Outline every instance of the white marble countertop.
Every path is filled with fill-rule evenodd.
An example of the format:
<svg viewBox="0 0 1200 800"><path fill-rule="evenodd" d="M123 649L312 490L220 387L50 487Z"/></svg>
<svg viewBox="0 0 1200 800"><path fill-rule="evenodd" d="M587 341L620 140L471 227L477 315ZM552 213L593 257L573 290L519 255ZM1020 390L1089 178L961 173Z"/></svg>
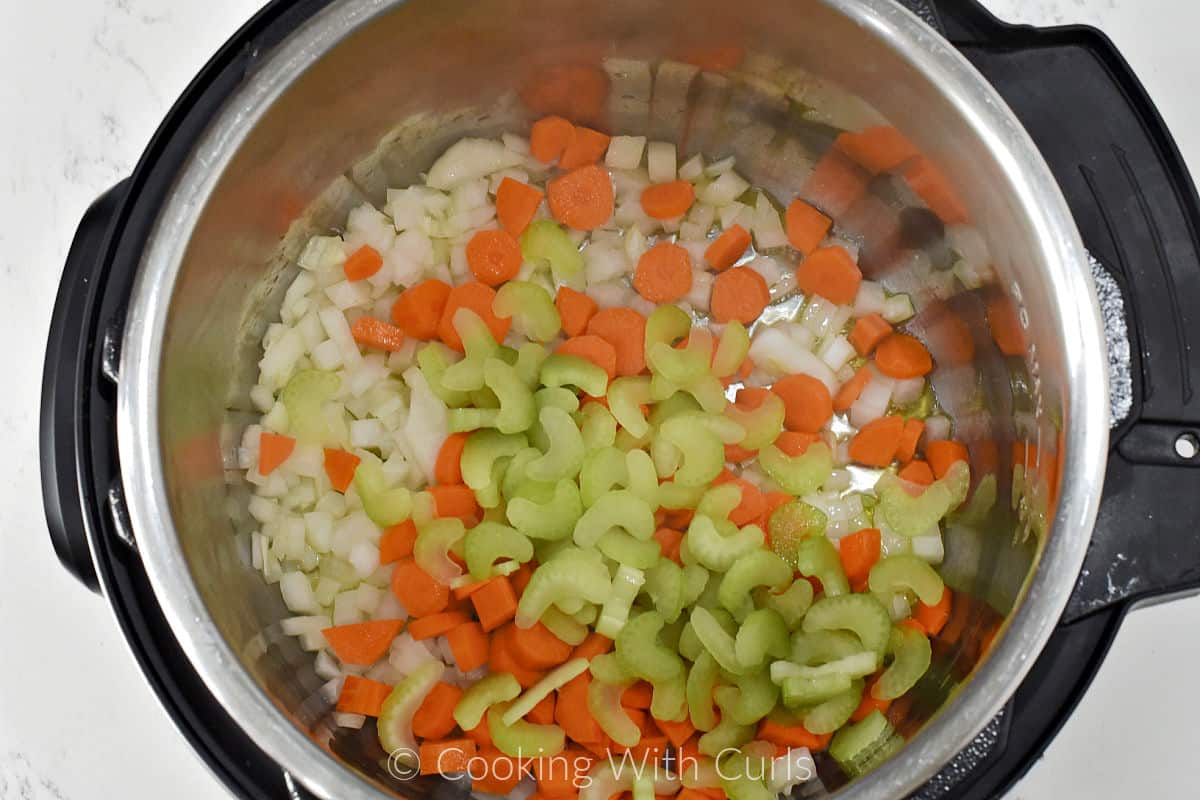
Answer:
<svg viewBox="0 0 1200 800"><path fill-rule="evenodd" d="M7 3L0 38L0 104L0 220L0 340L9 341L7 401L0 405L0 436L8 446L0 471L0 800L171 797L175 800L223 797L224 793L172 725L138 671L103 599L89 594L59 567L46 536L38 482L37 421L43 346L64 256L81 213L99 193L127 175L167 108L202 64L258 6L260 0L209 0L199 3L170 0L77 0L65 3ZM1128 619L1092 688L1055 743L1009 797L1036 800L1064 797L1195 797L1200 763L1193 753L1200 695L1192 690L1200 652L1200 598L1139 610ZM986 0L1000 17L1042 25L1071 22L1098 24L1114 39L1153 95L1198 176L1200 172L1200 107L1194 98L1200 70L1194 51L1200 8L1189 0Z"/></svg>

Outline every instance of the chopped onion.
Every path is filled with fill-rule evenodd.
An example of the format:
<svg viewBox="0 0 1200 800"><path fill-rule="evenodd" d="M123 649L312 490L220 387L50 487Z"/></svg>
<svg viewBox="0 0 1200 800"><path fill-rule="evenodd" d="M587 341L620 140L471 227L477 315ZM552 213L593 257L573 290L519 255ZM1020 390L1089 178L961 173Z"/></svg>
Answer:
<svg viewBox="0 0 1200 800"><path fill-rule="evenodd" d="M678 172L679 178L694 183L704 174L704 163L701 154L695 154L680 166Z"/></svg>
<svg viewBox="0 0 1200 800"><path fill-rule="evenodd" d="M849 416L850 422L855 428L861 428L867 424L885 415L890 403L895 381L874 371L872 376L858 398L851 407Z"/></svg>
<svg viewBox="0 0 1200 800"><path fill-rule="evenodd" d="M480 178L499 170L520 165L523 161L521 154L511 151L498 141L464 137L452 145L430 167L426 183L436 189L449 190L465 182Z"/></svg>
<svg viewBox="0 0 1200 800"><path fill-rule="evenodd" d="M712 273L705 269L693 269L693 277L691 291L682 299L695 309L703 313L707 313L710 305L712 287L715 277Z"/></svg>
<svg viewBox="0 0 1200 800"><path fill-rule="evenodd" d="M332 270L342 265L346 258L343 242L338 236L313 236L307 243L298 260L299 266L306 270L319 271Z"/></svg>
<svg viewBox="0 0 1200 800"><path fill-rule="evenodd" d="M646 136L614 136L610 141L605 160L606 165L611 168L630 170L638 168L641 162L643 152L646 146Z"/></svg>
<svg viewBox="0 0 1200 800"><path fill-rule="evenodd" d="M256 531L251 533L251 555L252 567L256 570L262 571L264 560L264 553L267 545L266 540L262 533Z"/></svg>
<svg viewBox="0 0 1200 800"><path fill-rule="evenodd" d="M783 227L780 215L765 192L759 192L753 216L752 226L755 243L758 249L764 250L782 247L788 245L788 239Z"/></svg>
<svg viewBox="0 0 1200 800"><path fill-rule="evenodd" d="M712 227L716 218L716 209L712 206L702 203L694 203L688 213L686 219L704 230L706 234Z"/></svg>
<svg viewBox="0 0 1200 800"><path fill-rule="evenodd" d="M773 759L766 773L768 788L771 793L779 795L790 795L795 786L809 781L817 777L816 765L808 749L801 747L789 749L785 754Z"/></svg>
<svg viewBox="0 0 1200 800"><path fill-rule="evenodd" d="M275 386L283 386L294 370L297 362L305 353L305 344L298 330L293 328L288 330L275 342L266 348L264 355L259 364L262 377L268 380Z"/></svg>
<svg viewBox="0 0 1200 800"><path fill-rule="evenodd" d="M340 695L344 681L344 676L338 675L330 679L318 689L318 694L327 704L332 705L336 703Z"/></svg>
<svg viewBox="0 0 1200 800"><path fill-rule="evenodd" d="M415 460L429 483L434 483L434 470L438 453L448 434L447 408L429 387L423 374L415 367L411 367L402 374L411 391L409 415L405 422L404 435L408 442Z"/></svg>
<svg viewBox="0 0 1200 800"><path fill-rule="evenodd" d="M415 641L408 632L403 632L393 640L387 660L403 675L407 675L423 664L437 659L423 641Z"/></svg>
<svg viewBox="0 0 1200 800"><path fill-rule="evenodd" d="M395 237L395 229L392 221L372 205L365 203L350 211L347 221L345 239L343 244L347 257L365 245L369 245L381 254L390 249Z"/></svg>
<svg viewBox="0 0 1200 800"><path fill-rule="evenodd" d="M273 500L259 495L252 495L248 502L248 512L257 521L264 524L274 521L279 514L280 510L279 504Z"/></svg>
<svg viewBox="0 0 1200 800"><path fill-rule="evenodd" d="M338 727L357 730L362 728L367 718L363 714L358 714L339 712L334 712L332 716L335 724Z"/></svg>
<svg viewBox="0 0 1200 800"><path fill-rule="evenodd" d="M925 384L925 379L920 377L909 379L897 380L892 395L892 401L900 406L907 406L917 401L924 390Z"/></svg>
<svg viewBox="0 0 1200 800"><path fill-rule="evenodd" d="M630 264L624 251L611 245L593 243L583 250L585 269L585 279L588 284L600 283L612 280L626 274L630 271Z"/></svg>
<svg viewBox="0 0 1200 800"><path fill-rule="evenodd" d="M882 314L886 306L886 294L881 284L864 279L861 283L853 305L853 316L858 317L866 316L873 313Z"/></svg>
<svg viewBox="0 0 1200 800"><path fill-rule="evenodd" d="M818 356L832 370L838 370L857 354L845 335L839 335L827 338L824 344L818 352Z"/></svg>
<svg viewBox="0 0 1200 800"><path fill-rule="evenodd" d="M372 619L407 619L408 615L407 611L391 591L387 591L382 593L382 598L376 608L371 614Z"/></svg>
<svg viewBox="0 0 1200 800"><path fill-rule="evenodd" d="M585 291L597 303L600 308L606 308L628 306L631 301L633 294L632 290L616 282L590 284Z"/></svg>
<svg viewBox="0 0 1200 800"><path fill-rule="evenodd" d="M528 139L512 133L506 132L501 135L501 140L505 147L515 153L522 155L528 155L530 152L530 145Z"/></svg>
<svg viewBox="0 0 1200 800"><path fill-rule="evenodd" d="M664 183L676 180L676 149L674 143L662 142L650 142L647 147L647 163L649 179L653 183Z"/></svg>
<svg viewBox="0 0 1200 800"><path fill-rule="evenodd" d="M912 302L908 295L904 294L898 294L886 299L882 315L885 319L893 324L902 322L912 317L915 313Z"/></svg>
<svg viewBox="0 0 1200 800"><path fill-rule="evenodd" d="M314 662L314 670L319 677L329 680L342 676L342 672L333 656L326 650L321 650L317 655Z"/></svg>
<svg viewBox="0 0 1200 800"><path fill-rule="evenodd" d="M933 415L925 419L925 426L922 437L922 444L935 441L943 441L949 439L951 434L951 420L947 417L943 415Z"/></svg>
<svg viewBox="0 0 1200 800"><path fill-rule="evenodd" d="M310 580L304 573L293 571L282 575L280 579L280 588L285 604L293 613L302 614L313 614L319 610Z"/></svg>
<svg viewBox="0 0 1200 800"><path fill-rule="evenodd" d="M756 334L750 349L750 356L758 367L776 375L795 374L807 374L822 381L833 393L836 389L833 371L815 355L807 350L797 348L794 341L786 331L775 326L766 328Z"/></svg>
<svg viewBox="0 0 1200 800"><path fill-rule="evenodd" d="M367 578L379 565L379 547L371 542L362 541L355 544L351 547L347 559L354 567L360 578Z"/></svg>
<svg viewBox="0 0 1200 800"><path fill-rule="evenodd" d="M724 173L701 191L699 195L700 201L719 208L731 204L749 188L749 183L735 172L731 170ZM728 227L725 223L723 217L723 226Z"/></svg>
<svg viewBox="0 0 1200 800"><path fill-rule="evenodd" d="M334 598L332 620L335 626L354 624L362 621L363 615L357 603L357 595L352 589L338 593Z"/></svg>
<svg viewBox="0 0 1200 800"><path fill-rule="evenodd" d="M337 344L343 365L350 367L358 364L363 360L357 344L354 340L344 314L336 308L327 308L319 311L319 317L327 335Z"/></svg>
<svg viewBox="0 0 1200 800"><path fill-rule="evenodd" d="M308 615L285 618L280 623L282 632L288 636L300 636L306 633L315 632L320 632L332 625L329 617L324 615Z"/></svg>

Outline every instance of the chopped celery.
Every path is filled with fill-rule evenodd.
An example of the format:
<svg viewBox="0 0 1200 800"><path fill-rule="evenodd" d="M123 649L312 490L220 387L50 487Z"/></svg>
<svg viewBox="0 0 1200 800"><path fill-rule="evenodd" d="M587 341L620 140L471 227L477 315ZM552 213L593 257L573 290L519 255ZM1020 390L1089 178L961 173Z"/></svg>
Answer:
<svg viewBox="0 0 1200 800"><path fill-rule="evenodd" d="M540 382L545 386L552 387L573 386L592 397L604 397L608 388L608 375L601 367L583 358L569 354L555 353L546 358L542 364L539 375Z"/></svg>
<svg viewBox="0 0 1200 800"><path fill-rule="evenodd" d="M782 589L791 582L793 569L785 561L770 551L759 549L750 552L737 559L723 576L718 595L719 603L737 618L743 618L753 609L752 590L760 586L766 586L772 589Z"/></svg>
<svg viewBox="0 0 1200 800"><path fill-rule="evenodd" d="M702 566L717 572L725 572L741 557L762 547L765 535L756 525L748 525L727 536L721 533L712 519L704 515L697 514L692 520L685 540L690 552Z"/></svg>
<svg viewBox="0 0 1200 800"><path fill-rule="evenodd" d="M631 618L620 631L615 640L615 653L620 664L629 673L650 682L655 682L671 680L683 673L684 665L679 655L658 642L658 634L664 625L663 616L655 611L647 611Z"/></svg>
<svg viewBox="0 0 1200 800"><path fill-rule="evenodd" d="M471 730L479 725L488 709L492 705L513 700L521 694L521 688L517 680L512 674L505 672L498 672L487 675L466 689L453 710L453 716L458 725L465 731Z"/></svg>
<svg viewBox="0 0 1200 800"><path fill-rule="evenodd" d="M525 536L536 539L558 541L569 537L583 513L578 487L571 479L563 478L553 485L553 495L544 502L538 502L522 495L521 488L517 488L517 495L509 500L505 513L510 523Z"/></svg>
<svg viewBox="0 0 1200 800"><path fill-rule="evenodd" d="M541 618L542 624L559 639L572 646L576 646L585 640L589 632L587 625L566 614L552 605L543 614Z"/></svg>
<svg viewBox="0 0 1200 800"><path fill-rule="evenodd" d="M659 484L654 465L650 456L644 450L636 449L625 452L625 459L627 479L626 486L632 493L653 507L658 507L659 489Z"/></svg>
<svg viewBox="0 0 1200 800"><path fill-rule="evenodd" d="M589 507L615 486L624 486L629 482L626 455L614 447L606 447L592 450L586 455L579 475L580 496L585 507Z"/></svg>
<svg viewBox="0 0 1200 800"><path fill-rule="evenodd" d="M787 589L779 593L759 589L760 605L764 607L775 611L780 614L788 629L794 629L799 626L804 615L811 605L814 597L814 592L811 584L805 580L795 580Z"/></svg>
<svg viewBox="0 0 1200 800"><path fill-rule="evenodd" d="M544 725L532 723L519 719L510 724L505 724L503 717L508 705L490 707L487 712L488 731L497 750L513 758L543 758L555 755L562 751L565 745L565 735L561 728L556 725Z"/></svg>
<svg viewBox="0 0 1200 800"><path fill-rule="evenodd" d="M855 635L847 631L835 630L820 630L809 632L798 632L793 634L790 660L801 665L812 666L831 662L863 652L863 644Z"/></svg>
<svg viewBox="0 0 1200 800"><path fill-rule="evenodd" d="M751 612L737 631L735 638L735 657L740 666L747 670L760 668L764 663L768 655L778 658L786 658L790 652L789 632L782 616L777 612L767 608L760 608Z"/></svg>
<svg viewBox="0 0 1200 800"><path fill-rule="evenodd" d="M783 399L771 392L757 408L750 410L731 404L725 408L724 414L745 429L746 435L738 445L749 450L757 450L774 442L784 429L785 409Z"/></svg>
<svg viewBox="0 0 1200 800"><path fill-rule="evenodd" d="M629 747L637 745L641 738L641 730L625 712L620 702L624 687L620 684L607 683L596 677L588 686L587 703L588 709L603 731L618 745Z"/></svg>
<svg viewBox="0 0 1200 800"><path fill-rule="evenodd" d="M468 393L451 389L444 384L443 379L446 370L454 363L455 355L451 349L440 342L431 342L423 347L417 354L418 367L432 391L443 403L452 408L464 406L469 402Z"/></svg>
<svg viewBox="0 0 1200 800"><path fill-rule="evenodd" d="M709 582L710 574L702 565L693 563L683 565L683 583L682 602L684 607L694 604L704 592Z"/></svg>
<svg viewBox="0 0 1200 800"><path fill-rule="evenodd" d="M614 653L607 653L593 657L590 662L589 667L591 674L596 680L614 685L627 686L635 682L637 678L629 673L621 664Z"/></svg>
<svg viewBox="0 0 1200 800"><path fill-rule="evenodd" d="M701 410L694 397L684 392L678 392L659 402L655 403L650 412L649 419L651 425L657 427L670 418L682 413Z"/></svg>
<svg viewBox="0 0 1200 800"><path fill-rule="evenodd" d="M721 788L729 800L776 800L778 794L767 788L765 780L769 773L762 759L753 759L740 752L731 751L722 759L719 771Z"/></svg>
<svg viewBox="0 0 1200 800"><path fill-rule="evenodd" d="M770 670L772 680L778 683L790 678L816 679L835 674L843 674L855 678L863 677L874 673L878 667L878 660L874 652L860 651L833 661L829 661L818 666L806 666L787 661L777 661L772 663Z"/></svg>
<svg viewBox="0 0 1200 800"><path fill-rule="evenodd" d="M556 690L588 670L588 658L577 658L568 661L552 670L527 690L504 711L501 717L502 724L511 726L527 714L540 702Z"/></svg>
<svg viewBox="0 0 1200 800"><path fill-rule="evenodd" d="M531 263L548 262L555 282L581 291L584 289L584 257L565 229L549 219L539 219L531 222L519 238L524 260Z"/></svg>
<svg viewBox="0 0 1200 800"><path fill-rule="evenodd" d="M566 548L551 560L541 564L534 571L526 588L519 601L516 619L518 627L527 628L533 626L550 605L557 605L562 608L564 602L572 600L600 603L608 598L612 587L607 569L599 558L576 548Z"/></svg>
<svg viewBox="0 0 1200 800"><path fill-rule="evenodd" d="M788 456L772 444L760 449L758 462L771 478L777 482L784 491L797 496L810 494L820 487L832 475L833 465L831 452L825 442L818 442L810 445L804 453L798 456Z"/></svg>
<svg viewBox="0 0 1200 800"><path fill-rule="evenodd" d="M573 414L579 410L579 399L572 391L563 387L547 387L534 392L534 401L538 410L544 407L552 406Z"/></svg>
<svg viewBox="0 0 1200 800"><path fill-rule="evenodd" d="M516 361L513 365L517 373L525 384L532 389L537 387L539 375L542 366L549 355L549 351L543 346L534 342L527 342L518 348Z"/></svg>
<svg viewBox="0 0 1200 800"><path fill-rule="evenodd" d="M718 702L724 710L728 712L736 723L743 725L751 725L762 719L775 707L779 700L779 687L774 684L766 672L759 671L738 679L735 687L723 687L717 690Z"/></svg>
<svg viewBox="0 0 1200 800"><path fill-rule="evenodd" d="M649 596L657 612L661 614L666 623L670 624L679 619L685 604L685 570L669 559L659 558L656 564L646 572L646 581L644 589ZM657 547L657 542L647 542Z"/></svg>
<svg viewBox="0 0 1200 800"><path fill-rule="evenodd" d="M640 570L622 564L611 577L611 590L607 597L603 599L603 606L596 624L596 632L614 640L626 623L633 602L645 581L645 576Z"/></svg>
<svg viewBox="0 0 1200 800"><path fill-rule="evenodd" d="M825 513L811 505L800 500L795 500L776 508L768 520L768 530L772 550L778 555L794 567L798 562L800 543L806 538L813 536L823 536L827 527L828 518Z"/></svg>
<svg viewBox="0 0 1200 800"><path fill-rule="evenodd" d="M585 445L589 452L599 448L610 447L615 443L617 428L617 422L608 409L599 403L592 402L584 405L579 413L581 417L580 426Z"/></svg>
<svg viewBox="0 0 1200 800"><path fill-rule="evenodd" d="M355 471L353 482L356 491L362 503L364 511L375 524L384 528L400 523L409 518L413 507L412 493L405 487L388 488L382 462L370 453L360 453L361 460Z"/></svg>
<svg viewBox="0 0 1200 800"><path fill-rule="evenodd" d="M660 436L653 436L650 445L650 452L658 477L664 479L673 476L680 466L681 454L678 448ZM690 487L702 489L704 487Z"/></svg>
<svg viewBox="0 0 1200 800"><path fill-rule="evenodd" d="M968 526L977 527L985 524L997 498L997 485L995 473L988 473L980 479L969 499L964 505L950 514L950 518L953 522Z"/></svg>
<svg viewBox="0 0 1200 800"><path fill-rule="evenodd" d="M891 621L888 611L872 594L849 594L835 597L825 597L813 604L805 616L802 628L807 633L823 630L847 630L856 634L865 648L874 652L881 660L889 640Z"/></svg>
<svg viewBox="0 0 1200 800"><path fill-rule="evenodd" d="M783 703L790 708L810 706L823 702L849 690L853 684L853 679L845 673L832 673L813 678L793 677L785 678L781 685Z"/></svg>
<svg viewBox="0 0 1200 800"><path fill-rule="evenodd" d="M667 680L654 683L650 711L653 718L657 720L672 721L682 721L686 719L688 711L686 691L686 672L682 670L675 676Z"/></svg>
<svg viewBox="0 0 1200 800"><path fill-rule="evenodd" d="M876 487L879 498L878 512L882 512L890 528L904 536L913 537L925 534L965 499L970 480L970 471L965 462L959 461L954 463L943 477L929 486L919 495L913 496L908 493L900 479L890 473L884 473Z"/></svg>
<svg viewBox="0 0 1200 800"><path fill-rule="evenodd" d="M644 570L648 570L658 564L661 559L659 544L653 540L638 540L620 528L613 528L600 535L594 546L606 557L618 563Z"/></svg>
<svg viewBox="0 0 1200 800"><path fill-rule="evenodd" d="M645 354L648 358L651 349L654 345L660 343L670 346L689 335L692 325L691 317L682 309L672 304L664 304L656 307L647 318L645 329Z"/></svg>
<svg viewBox="0 0 1200 800"><path fill-rule="evenodd" d="M844 572L838 551L825 536L811 536L800 541L796 549L796 569L806 577L816 577L821 583L824 595L830 597L847 594L850 590L849 584Z"/></svg>
<svg viewBox="0 0 1200 800"><path fill-rule="evenodd" d="M499 359L493 358L487 360L484 365L484 378L487 385L495 394L499 402L499 412L496 416L494 426L503 433L513 434L527 430L532 426L537 409L533 394L517 372L515 368Z"/></svg>
<svg viewBox="0 0 1200 800"><path fill-rule="evenodd" d="M494 477L493 471L496 463L501 459L514 456L527 446L526 436L518 433L503 433L493 430L480 430L471 434L464 445L460 463L464 484L476 491L486 488L492 484Z"/></svg>
<svg viewBox="0 0 1200 800"><path fill-rule="evenodd" d="M484 428L494 428L500 411L496 408L475 408L451 408L447 414L448 430L453 433L474 431Z"/></svg>
<svg viewBox="0 0 1200 800"><path fill-rule="evenodd" d="M612 528L621 528L636 539L644 541L650 540L655 530L653 509L645 501L627 490L615 490L600 496L582 515L575 527L574 542L581 547L593 547L601 536Z"/></svg>
<svg viewBox="0 0 1200 800"><path fill-rule="evenodd" d="M840 729L830 742L829 753L849 776L857 777L879 765L897 751L903 743L903 739L896 733L892 725L880 711L876 710L864 719Z"/></svg>
<svg viewBox="0 0 1200 800"><path fill-rule="evenodd" d="M514 330L527 338L539 342L547 342L553 339L561 329L561 320L553 298L543 287L535 283L525 281L511 280L500 287L492 304L492 310L498 318L512 318Z"/></svg>
<svg viewBox="0 0 1200 800"><path fill-rule="evenodd" d="M493 565L499 560L508 559L523 563L529 561L533 556L533 548L528 538L509 526L492 522L482 522L466 533L464 545L464 557L470 574L477 582L491 577Z"/></svg>
<svg viewBox="0 0 1200 800"><path fill-rule="evenodd" d="M906 590L914 593L922 603L931 606L939 604L944 592L944 583L940 575L925 561L915 556L906 554L898 554L883 558L872 567L869 574L869 586L872 592L887 593Z"/></svg>
<svg viewBox="0 0 1200 800"><path fill-rule="evenodd" d="M497 355L499 347L487 325L475 311L464 307L456 310L452 322L462 341L465 354L463 359L447 367L441 377L443 385L454 391L470 392L484 388L484 363Z"/></svg>
<svg viewBox="0 0 1200 800"><path fill-rule="evenodd" d="M708 609L696 606L692 611L690 619L693 630L706 649L723 669L733 674L741 674L745 669L736 657L735 637L727 632Z"/></svg>
<svg viewBox="0 0 1200 800"><path fill-rule="evenodd" d="M414 562L441 584L447 584L462 574L461 567L448 557L451 549L464 540L465 528L462 520L453 517L436 519L418 527L418 532L413 549ZM491 562L487 563L487 573L490 573ZM487 577L486 573L481 577Z"/></svg>
<svg viewBox="0 0 1200 800"><path fill-rule="evenodd" d="M808 709L803 715L803 725L810 733L821 735L833 733L847 723L862 701L863 681L859 679L853 681L848 689Z"/></svg>
<svg viewBox="0 0 1200 800"><path fill-rule="evenodd" d="M341 381L337 374L310 369L297 371L288 381L280 395L280 399L287 412L288 433L295 438L302 441L333 445L342 443L337 431L331 430L325 415L325 404L336 397Z"/></svg>
<svg viewBox="0 0 1200 800"><path fill-rule="evenodd" d="M510 459L506 457L497 460L492 467L492 478L488 485L475 491L475 497L478 504L486 511L498 511L502 501L502 493L501 493L503 478L506 473Z"/></svg>
<svg viewBox="0 0 1200 800"><path fill-rule="evenodd" d="M888 649L893 655L893 661L880 676L872 690L873 697L883 700L892 700L902 695L911 689L929 668L931 661L931 646L928 638L921 632L908 627L894 627L891 632Z"/></svg>
<svg viewBox="0 0 1200 800"><path fill-rule="evenodd" d="M614 380L608 388L607 397L609 408L616 421L634 437L643 437L649 430L649 424L642 410L641 406L650 402L649 379L644 377L622 377Z"/></svg>
<svg viewBox="0 0 1200 800"><path fill-rule="evenodd" d="M585 455L582 437L571 416L566 412L558 408L548 407L539 411L538 418L550 441L549 449L539 458L529 463L527 467L527 474L534 480L552 482L564 478L572 478L578 474Z"/></svg>
<svg viewBox="0 0 1200 800"><path fill-rule="evenodd" d="M423 663L398 682L392 689L382 706L379 714L377 726L380 744L387 753L404 755L405 751L415 754L417 745L412 729L412 719L428 693L440 680L446 667L441 661L431 660Z"/></svg>
<svg viewBox="0 0 1200 800"><path fill-rule="evenodd" d="M527 493L532 492L535 496L531 498L541 502L550 498L553 493L553 486L549 484L528 480L526 476L526 470L529 463L541 456L541 452L533 447L523 447L511 456L506 465L501 490L504 497L509 500L519 496L528 496Z"/></svg>
<svg viewBox="0 0 1200 800"><path fill-rule="evenodd" d="M748 355L750 346L750 337L744 326L736 320L726 324L722 333L712 361L711 370L713 375L718 378L724 378L734 376L745 361Z"/></svg>
<svg viewBox="0 0 1200 800"><path fill-rule="evenodd" d="M703 754L716 756L732 748L738 747L752 739L755 731L755 725L738 725L729 709L722 704L721 698L717 698L717 703L722 712L719 722L710 730L700 737L698 744L698 751Z"/></svg>
<svg viewBox="0 0 1200 800"><path fill-rule="evenodd" d="M720 474L725 462L724 443L735 443L744 437L744 429L730 420L697 412L689 412L676 415L664 422L660 429L660 435L680 450L682 463L674 475L677 483L687 486L707 485ZM722 435L733 440L728 442L722 440ZM728 422L732 429L721 424Z"/></svg>
<svg viewBox="0 0 1200 800"><path fill-rule="evenodd" d="M705 731L711 730L715 726L717 721L712 702L713 690L720 677L720 666L709 652L703 650L695 660L689 672L686 685L686 694L691 722L698 730Z"/></svg>
<svg viewBox="0 0 1200 800"><path fill-rule="evenodd" d="M671 481L659 483L657 505L669 509L694 509L703 495L705 487L701 486L683 486Z"/></svg>
<svg viewBox="0 0 1200 800"><path fill-rule="evenodd" d="M693 627L688 620L684 625L680 635L678 646L680 654L689 661L696 661L699 656L705 652L704 647L697 636Z"/></svg>
<svg viewBox="0 0 1200 800"><path fill-rule="evenodd" d="M707 516L715 520L725 520L742 501L742 489L736 484L723 484L709 488L705 491L695 509L695 513Z"/></svg>

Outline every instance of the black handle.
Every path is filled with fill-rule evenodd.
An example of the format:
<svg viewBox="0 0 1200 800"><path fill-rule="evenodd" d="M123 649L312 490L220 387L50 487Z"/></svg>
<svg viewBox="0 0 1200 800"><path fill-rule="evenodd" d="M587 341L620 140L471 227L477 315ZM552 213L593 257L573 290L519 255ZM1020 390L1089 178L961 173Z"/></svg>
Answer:
<svg viewBox="0 0 1200 800"><path fill-rule="evenodd" d="M44 507L53 547L64 566L91 590L100 591L88 538L102 528L99 516L109 499L96 497L86 473L89 446L86 440L87 389L94 377L88 374L96 348L110 347L110 369L113 341L96 336L86 322L97 291L97 273L111 233L112 223L126 195L127 183L122 181L99 197L83 215L69 250L52 317L43 374L40 422L40 459ZM105 354L101 352L101 364L105 363Z"/></svg>

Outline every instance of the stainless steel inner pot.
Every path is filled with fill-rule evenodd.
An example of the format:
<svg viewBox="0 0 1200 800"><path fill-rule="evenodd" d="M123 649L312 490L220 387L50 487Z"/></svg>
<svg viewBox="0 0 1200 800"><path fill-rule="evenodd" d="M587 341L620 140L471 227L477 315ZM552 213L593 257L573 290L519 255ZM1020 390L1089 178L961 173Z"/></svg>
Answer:
<svg viewBox="0 0 1200 800"><path fill-rule="evenodd" d="M797 103L813 107L809 119L854 129L885 118L905 133L950 180L988 243L998 278L982 290L937 293L937 259L924 250L899 250L878 270L889 287L914 293L919 313L913 325L928 337L942 366L935 388L972 450L973 468L997 470L1000 497L987 524L947 533L947 573L964 599L925 687L900 727L911 739L900 755L846 790L865 797L899 797L917 787L967 743L1012 693L1049 635L1071 591L1094 521L1105 464L1108 404L1102 329L1082 245L1057 186L1031 141L996 93L948 43L891 0L583 1L577 0L344 0L332 3L261 59L216 117L187 162L146 247L128 317L121 367L119 438L122 475L141 555L173 632L217 699L264 750L313 793L328 798L428 795L430 782L398 783L379 764L382 754L332 729L310 658L278 629L287 612L278 595L250 566L244 488L228 466L242 427L253 415L246 393L256 372L262 334L293 274L298 248L313 231L337 228L350 207L414 180L446 145L462 135L520 131L545 110L565 111L614 133L643 133L676 141L682 154L735 155L746 178L786 199L811 168L824 127L795 124ZM1022 330L1025 353L1005 357L988 336L987 305L1008 296ZM747 55L736 70L692 70L681 61L738 47ZM1013 442L1028 442L1023 489L1012 509ZM894 203L880 203L878 223L897 219ZM950 345L966 336L973 352L952 357ZM598 74L608 89L598 100L590 90ZM1049 510L1050 525L1038 523L1038 509ZM1000 631L985 659L986 639Z"/></svg>

